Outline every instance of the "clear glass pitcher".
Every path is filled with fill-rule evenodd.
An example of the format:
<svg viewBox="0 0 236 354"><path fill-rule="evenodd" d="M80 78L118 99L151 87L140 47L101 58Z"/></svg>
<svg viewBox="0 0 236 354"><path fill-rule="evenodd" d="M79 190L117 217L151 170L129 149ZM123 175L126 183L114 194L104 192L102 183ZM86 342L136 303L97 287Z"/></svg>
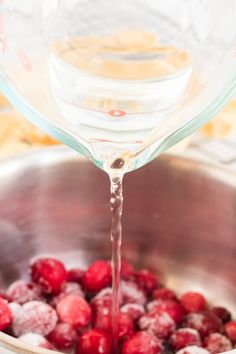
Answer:
<svg viewBox="0 0 236 354"><path fill-rule="evenodd" d="M129 170L139 167L187 136L209 120L225 103L232 96L236 83L236 8L234 0L167 0L163 1L143 0L20 0L0 0L0 88L15 107L34 123L58 139L89 158L99 167L108 170L114 161L130 161Z"/></svg>

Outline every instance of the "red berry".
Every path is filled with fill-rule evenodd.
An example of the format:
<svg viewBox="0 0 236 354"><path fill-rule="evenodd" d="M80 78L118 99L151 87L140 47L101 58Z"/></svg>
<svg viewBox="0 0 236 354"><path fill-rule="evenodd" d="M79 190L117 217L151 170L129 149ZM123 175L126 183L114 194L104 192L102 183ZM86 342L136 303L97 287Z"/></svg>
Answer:
<svg viewBox="0 0 236 354"><path fill-rule="evenodd" d="M12 312L5 299L0 298L0 331L1 331L8 327L12 321L12 316L13 318Z"/></svg>
<svg viewBox="0 0 236 354"><path fill-rule="evenodd" d="M56 348L60 349L64 349L70 347L74 345L77 337L77 333L76 332L72 325L68 323L61 323L57 324L53 331L49 334L48 339L54 344Z"/></svg>
<svg viewBox="0 0 236 354"><path fill-rule="evenodd" d="M23 304L30 301L41 301L43 300L42 289L39 285L36 284L31 282L27 282L23 280L19 280L17 281L16 281L10 285L7 291L7 294L11 297L12 301L16 302L20 304Z"/></svg>
<svg viewBox="0 0 236 354"><path fill-rule="evenodd" d="M152 294L153 291L160 285L160 281L157 276L150 272L150 271L143 269L145 270L141 270L135 273L135 278L136 282L141 289L148 295Z"/></svg>
<svg viewBox="0 0 236 354"><path fill-rule="evenodd" d="M225 329L226 334L231 341L236 342L236 321L231 321L227 323L226 322Z"/></svg>
<svg viewBox="0 0 236 354"><path fill-rule="evenodd" d="M121 275L122 279L127 280L131 279L134 273L134 267L124 259L122 259L121 264Z"/></svg>
<svg viewBox="0 0 236 354"><path fill-rule="evenodd" d="M96 329L92 329L82 334L84 335L80 337L77 348L77 354L111 354L111 337L106 333L100 330Z"/></svg>
<svg viewBox="0 0 236 354"><path fill-rule="evenodd" d="M212 311L223 323L226 323L230 321L231 319L231 314L228 310L223 307L214 307L213 306Z"/></svg>
<svg viewBox="0 0 236 354"><path fill-rule="evenodd" d="M76 329L80 329L86 327L91 322L91 318L92 314L91 309L89 305L83 297L76 295L67 295L60 300L56 307L58 316L61 321L73 325Z"/></svg>
<svg viewBox="0 0 236 354"><path fill-rule="evenodd" d="M57 295L52 298L50 303L52 306L56 306L60 300L64 297L68 295L77 295L81 297L84 297L84 294L79 284L78 284L74 282L68 282L64 284L61 292Z"/></svg>
<svg viewBox="0 0 236 354"><path fill-rule="evenodd" d="M192 346L188 346L184 348L181 349L174 354L210 354L210 352L204 348L193 345Z"/></svg>
<svg viewBox="0 0 236 354"><path fill-rule="evenodd" d="M182 321L184 314L183 308L182 308L180 304L174 301L170 300L155 300L147 304L147 306L148 312L153 313L157 312L166 313L174 320L176 324L178 324Z"/></svg>
<svg viewBox="0 0 236 354"><path fill-rule="evenodd" d="M61 291L62 286L67 280L67 272L62 262L58 260L50 258L43 258L35 261L31 266L31 277L34 282L40 285L45 293L51 293L55 295Z"/></svg>
<svg viewBox="0 0 236 354"><path fill-rule="evenodd" d="M98 260L91 264L85 273L83 279L83 285L84 287L88 292L95 293L111 285L112 279L111 267L109 263L105 261L101 260Z"/></svg>
<svg viewBox="0 0 236 354"><path fill-rule="evenodd" d="M177 297L175 293L171 290L167 288L159 288L154 291L152 295L153 299L160 300L170 300L177 301Z"/></svg>
<svg viewBox="0 0 236 354"><path fill-rule="evenodd" d="M124 304L129 303L133 303L137 304L144 305L147 301L145 294L142 289L139 289L136 283L129 281L121 281L120 286L120 291L122 298L122 300Z"/></svg>
<svg viewBox="0 0 236 354"><path fill-rule="evenodd" d="M83 280L83 277L85 272L82 270L78 268L73 268L68 271L68 281L71 282L76 282L80 284L82 284Z"/></svg>
<svg viewBox="0 0 236 354"><path fill-rule="evenodd" d="M185 292L187 293L183 294L180 300L181 303L184 309L188 312L198 312L203 311L206 309L207 305L205 298L199 293L195 292Z"/></svg>
<svg viewBox="0 0 236 354"><path fill-rule="evenodd" d="M204 346L207 350L213 354L216 354L227 351L232 349L232 344L229 339L225 336L219 333L213 333L204 339Z"/></svg>
<svg viewBox="0 0 236 354"><path fill-rule="evenodd" d="M17 337L27 333L35 333L44 336L48 335L52 331L56 325L58 319L55 310L49 305L42 302L37 301L34 301L23 304L21 308L15 312L12 324L12 328L14 333Z"/></svg>
<svg viewBox="0 0 236 354"><path fill-rule="evenodd" d="M0 298L1 298L6 301L8 302L12 302L13 301L11 297L9 297L11 296L5 293L6 292L1 291L0 294Z"/></svg>
<svg viewBox="0 0 236 354"><path fill-rule="evenodd" d="M157 337L152 334L153 333L148 333L144 331L139 331L134 334L127 339L124 343L121 350L121 354L160 354L162 351L162 347L160 342Z"/></svg>
<svg viewBox="0 0 236 354"><path fill-rule="evenodd" d="M46 349L51 350L53 350L54 349L51 343L41 335L34 333L28 333L19 337L18 339L28 344Z"/></svg>
<svg viewBox="0 0 236 354"><path fill-rule="evenodd" d="M144 306L143 305L135 304L124 304L120 309L121 312L124 313L128 314L131 318L135 321L142 316L145 312Z"/></svg>
<svg viewBox="0 0 236 354"><path fill-rule="evenodd" d="M186 316L185 322L185 326L188 327L196 329L200 334L203 337L209 335L210 333L219 332L221 328L221 322L217 317L217 316L212 313L208 312L204 312L200 313L191 313Z"/></svg>
<svg viewBox="0 0 236 354"><path fill-rule="evenodd" d="M92 298L91 303L90 302L93 312L93 314L96 314L98 312L102 311L106 313L107 313L111 312L112 302L112 289L110 288L106 288L102 290L96 295L96 296Z"/></svg>
<svg viewBox="0 0 236 354"><path fill-rule="evenodd" d="M170 335L174 332L175 328L175 323L173 319L166 312L162 312L160 313L156 312L151 314L151 313L141 316L138 323L141 330L146 330L155 334L158 338L163 339L168 339Z"/></svg>
<svg viewBox="0 0 236 354"><path fill-rule="evenodd" d="M171 335L170 340L170 344L172 348L176 351L188 346L192 345L201 346L201 339L199 334L197 331L197 330L190 328L181 328L183 329L179 329Z"/></svg>

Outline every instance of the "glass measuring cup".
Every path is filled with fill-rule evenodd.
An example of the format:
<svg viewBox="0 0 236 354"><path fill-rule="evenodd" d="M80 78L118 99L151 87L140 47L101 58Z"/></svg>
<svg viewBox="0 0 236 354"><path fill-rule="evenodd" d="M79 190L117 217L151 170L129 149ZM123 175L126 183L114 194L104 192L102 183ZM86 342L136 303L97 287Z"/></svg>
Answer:
<svg viewBox="0 0 236 354"><path fill-rule="evenodd" d="M232 96L236 83L235 36L236 32L235 17L236 13L234 0L215 1L211 0L182 0L159 2L148 0L111 1L101 0L53 0L49 2L42 0L2 0L0 6L0 39L1 49L0 64L1 68L0 88L15 107L34 123L55 137L92 160L95 164L103 169L108 170L115 160L129 163L127 169L131 170L143 165L194 131L209 120L225 103Z"/></svg>

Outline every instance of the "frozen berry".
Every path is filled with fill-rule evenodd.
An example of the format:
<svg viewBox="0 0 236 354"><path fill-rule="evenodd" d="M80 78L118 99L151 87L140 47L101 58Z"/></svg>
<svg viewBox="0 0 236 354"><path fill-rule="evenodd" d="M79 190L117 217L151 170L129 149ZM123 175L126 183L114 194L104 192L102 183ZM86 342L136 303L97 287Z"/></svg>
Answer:
<svg viewBox="0 0 236 354"><path fill-rule="evenodd" d="M193 345L201 346L201 339L199 334L197 331L197 330L190 328L182 328L177 330L173 333L170 338L170 344L172 348L176 351L188 346Z"/></svg>
<svg viewBox="0 0 236 354"><path fill-rule="evenodd" d="M43 297L42 292L42 288L38 285L34 283L30 282L27 282L23 280L20 280L16 281L10 285L7 291L7 293L11 298L13 302L16 302L20 304L23 304L30 301L42 301Z"/></svg>
<svg viewBox="0 0 236 354"><path fill-rule="evenodd" d="M220 318L223 323L226 323L230 321L231 319L231 314L226 308L222 307L213 307L212 310L215 315L219 318Z"/></svg>
<svg viewBox="0 0 236 354"><path fill-rule="evenodd" d="M85 289L89 292L94 293L98 292L102 289L107 287L111 285L112 279L111 267L109 263L107 261L99 260L91 264L85 273L83 279L83 285Z"/></svg>
<svg viewBox="0 0 236 354"><path fill-rule="evenodd" d="M111 354L111 336L106 333L100 330L96 329L92 329L88 331L84 333L83 333L79 340L77 348L77 354Z"/></svg>
<svg viewBox="0 0 236 354"><path fill-rule="evenodd" d="M13 318L12 327L14 333L17 337L27 333L36 333L45 336L49 334L54 328L58 320L57 315L54 309L49 305L42 302L37 301L34 301L23 304L20 311L16 311Z"/></svg>
<svg viewBox="0 0 236 354"><path fill-rule="evenodd" d="M95 297L93 297L90 303L94 314L95 314L101 310L106 313L108 313L111 311L112 303L112 289L110 288L106 288L97 293Z"/></svg>
<svg viewBox="0 0 236 354"><path fill-rule="evenodd" d="M180 300L181 303L186 312L198 312L203 311L205 310L207 306L205 298L199 293L195 292L185 292L187 293L183 294Z"/></svg>
<svg viewBox="0 0 236 354"><path fill-rule="evenodd" d="M170 300L177 301L177 297L175 293L171 290L167 288L159 288L154 291L152 295L153 299L162 300Z"/></svg>
<svg viewBox="0 0 236 354"><path fill-rule="evenodd" d="M6 302L11 302L14 300L10 297L11 296L6 293L7 292L1 291L0 294L0 298L3 298L1 299L8 301Z"/></svg>
<svg viewBox="0 0 236 354"><path fill-rule="evenodd" d="M12 321L12 312L5 299L0 298L0 331L1 331L8 327L9 325Z"/></svg>
<svg viewBox="0 0 236 354"><path fill-rule="evenodd" d="M57 295L52 298L50 303L52 306L56 306L60 300L64 297L68 295L77 295L83 297L84 297L84 294L79 284L78 284L74 282L68 282L64 284L61 292Z"/></svg>
<svg viewBox="0 0 236 354"><path fill-rule="evenodd" d="M139 287L140 288L148 295L152 294L153 291L160 285L160 281L157 276L150 272L150 271L143 269L145 270L141 270L135 273L135 280Z"/></svg>
<svg viewBox="0 0 236 354"><path fill-rule="evenodd" d="M124 313L120 313L118 319L118 338L121 339L130 335L133 334L134 330L134 324L133 320L129 315ZM112 334L112 321L111 314L109 313L104 314L102 311L96 314L94 325L95 328L100 329L108 333L108 334Z"/></svg>
<svg viewBox="0 0 236 354"><path fill-rule="evenodd" d="M131 318L135 321L139 318L145 313L145 309L144 309L143 305L135 304L124 304L120 309L121 312L124 313L128 314Z"/></svg>
<svg viewBox="0 0 236 354"><path fill-rule="evenodd" d="M160 313L156 312L151 314L151 313L141 316L138 323L141 330L146 330L155 334L158 338L163 339L168 339L170 335L174 332L175 328L175 323L173 319L166 312L162 312Z"/></svg>
<svg viewBox="0 0 236 354"><path fill-rule="evenodd" d="M50 334L49 333L48 339L53 343L56 348L60 349L64 349L70 347L74 345L77 337L77 334L74 328L71 324L67 323L60 323L56 325L56 326Z"/></svg>
<svg viewBox="0 0 236 354"><path fill-rule="evenodd" d="M178 324L182 321L184 314L184 313L183 309L180 304L174 301L170 300L155 300L147 304L147 306L148 312L153 313L158 312L162 312L166 313L174 320L176 324Z"/></svg>
<svg viewBox="0 0 236 354"><path fill-rule="evenodd" d="M9 303L8 305L11 310L11 311L14 318L17 314L17 312L22 311L22 307L19 303L13 302Z"/></svg>
<svg viewBox="0 0 236 354"><path fill-rule="evenodd" d="M185 321L185 326L188 327L196 329L200 334L203 337L209 335L210 333L219 332L221 328L221 322L218 318L217 316L212 313L208 312L203 312L199 313L190 313L186 316Z"/></svg>
<svg viewBox="0 0 236 354"><path fill-rule="evenodd" d="M145 304L147 300L145 294L142 289L139 289L136 283L129 281L121 281L120 286L120 291L122 298L122 300L124 304L129 303L134 303L138 304L143 305Z"/></svg>
<svg viewBox="0 0 236 354"><path fill-rule="evenodd" d="M63 322L68 323L72 325L77 329L80 329L86 327L91 321L91 316L92 314L90 306L84 298L80 296L76 295L67 295L61 299L57 305L57 312L59 319Z"/></svg>
<svg viewBox="0 0 236 354"><path fill-rule="evenodd" d="M175 353L176 354L210 354L210 352L204 348L193 345L194 346L188 346L184 348L183 348Z"/></svg>
<svg viewBox="0 0 236 354"><path fill-rule="evenodd" d="M160 342L157 337L152 334L153 333L148 333L144 331L139 331L134 334L127 339L124 343L121 350L121 354L160 354L162 351L162 347Z"/></svg>
<svg viewBox="0 0 236 354"><path fill-rule="evenodd" d="M54 349L51 343L41 335L40 334L32 333L26 333L28 334L21 335L18 339L28 344L46 349L52 350Z"/></svg>
<svg viewBox="0 0 236 354"><path fill-rule="evenodd" d="M231 341L236 342L236 321L231 321L227 323L226 322L225 329L226 334Z"/></svg>
<svg viewBox="0 0 236 354"><path fill-rule="evenodd" d="M85 272L82 270L78 268L73 268L68 271L68 281L71 282L76 282L80 284L82 284L83 280L83 277Z"/></svg>
<svg viewBox="0 0 236 354"><path fill-rule="evenodd" d="M216 354L227 351L232 349L232 344L230 340L225 336L219 333L213 333L204 339L204 346L207 350L213 354Z"/></svg>
<svg viewBox="0 0 236 354"><path fill-rule="evenodd" d="M31 276L32 280L36 283L40 285L45 293L51 293L55 295L61 291L62 286L67 280L67 272L62 262L58 260L51 258L43 258L37 260L31 264L31 270L30 268Z"/></svg>
<svg viewBox="0 0 236 354"><path fill-rule="evenodd" d="M127 280L131 279L134 274L134 268L127 260L123 259L122 258L121 265L121 275L122 279Z"/></svg>

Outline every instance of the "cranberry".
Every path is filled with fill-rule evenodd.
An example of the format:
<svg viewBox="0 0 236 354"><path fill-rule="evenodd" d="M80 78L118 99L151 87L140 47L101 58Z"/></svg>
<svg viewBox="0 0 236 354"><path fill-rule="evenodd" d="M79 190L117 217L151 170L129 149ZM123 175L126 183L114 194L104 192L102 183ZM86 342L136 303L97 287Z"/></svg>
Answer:
<svg viewBox="0 0 236 354"><path fill-rule="evenodd" d="M121 354L160 354L162 351L162 347L160 342L157 337L152 334L153 333L148 333L144 331L139 331L134 334L127 339L124 343L121 350Z"/></svg>
<svg viewBox="0 0 236 354"><path fill-rule="evenodd" d="M134 268L130 263L129 264L127 260L123 259L122 258L121 265L121 275L122 279L127 280L132 279L132 278L134 274Z"/></svg>
<svg viewBox="0 0 236 354"><path fill-rule="evenodd" d="M183 294L180 300L181 303L186 312L198 312L203 311L205 310L207 306L205 298L199 293L195 292L185 292L187 293Z"/></svg>
<svg viewBox="0 0 236 354"><path fill-rule="evenodd" d="M106 288L102 290L96 295L96 296L92 298L91 303L90 303L94 314L95 314L100 311L106 312L107 313L111 311L112 303L112 289L110 288Z"/></svg>
<svg viewBox="0 0 236 354"><path fill-rule="evenodd" d="M135 273L135 278L136 282L141 289L148 295L152 294L153 291L159 286L160 282L160 281L157 276L150 272L150 271L143 269L145 270L141 270Z"/></svg>
<svg viewBox="0 0 236 354"><path fill-rule="evenodd" d="M236 321L232 321L228 322L225 326L225 330L226 334L231 341L236 342Z"/></svg>
<svg viewBox="0 0 236 354"><path fill-rule="evenodd" d="M14 333L17 337L27 333L36 333L45 336L49 334L54 328L58 320L57 315L54 309L49 305L42 302L37 301L34 301L23 304L20 311L16 311L13 318L12 327Z"/></svg>
<svg viewBox="0 0 236 354"><path fill-rule="evenodd" d="M223 323L227 323L228 322L231 320L231 314L228 310L223 307L213 307L212 310L215 315L219 318L220 318Z"/></svg>
<svg viewBox="0 0 236 354"><path fill-rule="evenodd" d="M58 303L56 308L59 319L63 322L68 323L72 325L77 329L80 329L86 327L91 321L91 316L92 314L90 306L83 297L76 295L68 295L64 297L58 302Z"/></svg>
<svg viewBox="0 0 236 354"><path fill-rule="evenodd" d="M213 354L217 354L222 352L227 351L232 349L232 344L229 339L225 336L219 333L213 333L204 339L204 346L207 350Z"/></svg>
<svg viewBox="0 0 236 354"><path fill-rule="evenodd" d="M2 291L0 293L0 298L1 298L6 301L8 302L12 302L14 300L10 297L11 296L6 293Z"/></svg>
<svg viewBox="0 0 236 354"><path fill-rule="evenodd" d="M172 348L176 351L188 346L193 345L201 346L201 339L199 334L197 331L197 330L190 328L181 328L183 329L179 329L171 335L170 340L170 344Z"/></svg>
<svg viewBox="0 0 236 354"><path fill-rule="evenodd" d="M67 278L67 272L62 262L58 260L51 258L43 258L37 260L31 264L31 270L30 268L31 276L32 280L36 283L42 286L42 288L45 293L51 293L55 295L61 291L62 285L66 282Z"/></svg>
<svg viewBox="0 0 236 354"><path fill-rule="evenodd" d="M124 313L120 313L118 319L118 338L121 339L130 335L133 334L134 330L134 324L133 320L129 315ZM101 311L96 315L94 325L95 328L100 329L108 333L109 334L113 334L111 333L112 329L112 321L111 314L109 313L105 313Z"/></svg>
<svg viewBox="0 0 236 354"><path fill-rule="evenodd" d="M219 332L221 328L221 322L217 317L217 316L212 313L208 312L202 312L200 313L191 313L186 316L185 322L185 326L188 327L196 329L200 334L203 337L208 335L211 333L215 332Z"/></svg>
<svg viewBox="0 0 236 354"><path fill-rule="evenodd" d="M209 354L211 353L207 350L203 348L193 345L194 346L188 346L184 348L183 348L175 353L176 354Z"/></svg>
<svg viewBox="0 0 236 354"><path fill-rule="evenodd" d="M68 323L61 323L57 324L53 331L49 334L48 339L54 344L56 348L60 349L64 349L70 347L74 345L77 337L77 333L76 332L72 325Z"/></svg>
<svg viewBox="0 0 236 354"><path fill-rule="evenodd" d="M43 300L42 289L39 285L36 284L31 282L27 282L23 280L18 280L11 284L7 291L7 294L11 297L12 301L16 302L20 304L23 304L27 302L32 301Z"/></svg>
<svg viewBox="0 0 236 354"><path fill-rule="evenodd" d="M129 303L134 303L138 304L143 305L145 304L147 300L144 292L142 291L144 290L139 289L136 283L129 281L121 281L120 286L120 291L122 298L122 300L124 304Z"/></svg>
<svg viewBox="0 0 236 354"><path fill-rule="evenodd" d="M177 301L177 297L175 293L171 290L167 288L159 288L154 291L152 295L153 299L162 300L170 300Z"/></svg>
<svg viewBox="0 0 236 354"><path fill-rule="evenodd" d="M147 306L148 312L152 313L159 312L167 313L175 322L175 323L179 324L182 320L183 318L184 312L180 304L174 301L170 300L155 300L147 304Z"/></svg>
<svg viewBox="0 0 236 354"><path fill-rule="evenodd" d="M96 329L92 329L82 334L84 335L80 337L77 348L77 354L111 354L111 337L106 333L100 330Z"/></svg>
<svg viewBox="0 0 236 354"><path fill-rule="evenodd" d="M94 293L98 292L102 289L107 287L111 285L112 279L111 267L109 263L105 261L101 260L98 260L91 264L85 273L83 279L83 285L85 289L89 292Z"/></svg>
<svg viewBox="0 0 236 354"><path fill-rule="evenodd" d="M81 297L84 297L84 294L79 284L78 284L74 282L68 282L63 285L63 287L61 293L57 295L52 298L50 303L52 306L56 306L60 300L64 297L68 295L77 295Z"/></svg>
<svg viewBox="0 0 236 354"><path fill-rule="evenodd" d="M124 304L120 309L121 312L124 313L128 314L131 318L135 321L141 317L145 312L145 310L143 306L138 304Z"/></svg>
<svg viewBox="0 0 236 354"><path fill-rule="evenodd" d="M140 329L142 330L146 330L155 334L158 338L163 339L168 339L170 335L174 332L175 328L175 323L173 319L165 312L154 312L156 313L152 313L146 314L140 317L138 324Z"/></svg>
<svg viewBox="0 0 236 354"><path fill-rule="evenodd" d="M82 284L83 280L83 277L85 272L82 270L78 268L73 268L68 271L68 281L71 282L76 282L80 284Z"/></svg>
<svg viewBox="0 0 236 354"><path fill-rule="evenodd" d="M1 331L8 327L12 321L12 312L5 299L0 298L0 331Z"/></svg>
<svg viewBox="0 0 236 354"><path fill-rule="evenodd" d="M28 344L46 349L52 350L54 349L51 343L41 335L40 334L32 333L28 333L19 337L18 339Z"/></svg>

